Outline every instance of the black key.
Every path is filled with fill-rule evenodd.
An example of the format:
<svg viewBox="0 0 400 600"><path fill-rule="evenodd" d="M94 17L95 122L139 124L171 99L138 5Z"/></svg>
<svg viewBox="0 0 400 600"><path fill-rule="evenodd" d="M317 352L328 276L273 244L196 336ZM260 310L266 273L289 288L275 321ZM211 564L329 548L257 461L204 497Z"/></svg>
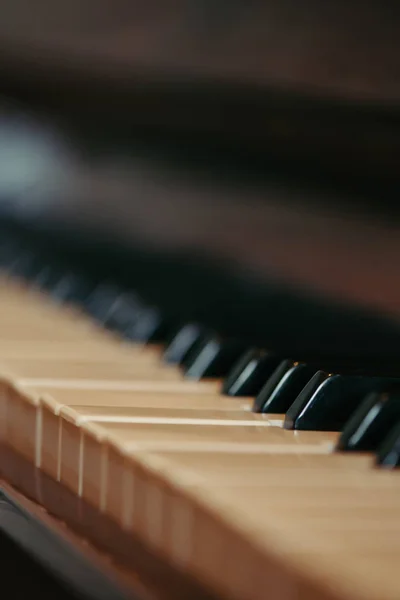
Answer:
<svg viewBox="0 0 400 600"><path fill-rule="evenodd" d="M300 363L289 360L285 360L280 363L259 393L255 400L253 407L253 412L272 413L279 414L287 411L305 386L311 379L315 373L316 369L303 363Z"/></svg>
<svg viewBox="0 0 400 600"><path fill-rule="evenodd" d="M189 368L206 342L212 338L214 334L205 332L205 333L201 334L197 340L193 344L179 362L180 367L185 371Z"/></svg>
<svg viewBox="0 0 400 600"><path fill-rule="evenodd" d="M226 376L240 356L244 350L243 345L239 342L228 340L223 340L215 336L206 336L196 347L195 351L187 362L185 370L186 376L194 379L207 378L218 378Z"/></svg>
<svg viewBox="0 0 400 600"><path fill-rule="evenodd" d="M127 294L121 289L109 282L104 282L97 285L87 299L86 298L85 307L86 311L94 318L104 324L110 316L116 311L122 299L125 303Z"/></svg>
<svg viewBox="0 0 400 600"><path fill-rule="evenodd" d="M131 328L136 321L143 306L134 294L129 293L118 287L110 283L98 284L85 302L85 307L88 313L105 327L123 334Z"/></svg>
<svg viewBox="0 0 400 600"><path fill-rule="evenodd" d="M132 325L125 333L130 339L144 344L147 343L157 343L164 342L171 330L170 324L158 309L153 307L144 307L137 315L135 322Z"/></svg>
<svg viewBox="0 0 400 600"><path fill-rule="evenodd" d="M43 266L43 257L38 256L31 252L26 252L26 253L19 255L7 269L10 274L28 281L35 277L40 271Z"/></svg>
<svg viewBox="0 0 400 600"><path fill-rule="evenodd" d="M379 466L390 469L397 468L400 466L400 424L396 424L392 429L377 451L376 458L376 462Z"/></svg>
<svg viewBox="0 0 400 600"><path fill-rule="evenodd" d="M171 364L182 364L190 351L200 339L204 333L203 329L198 325L189 323L181 327L174 333L167 346L163 355L164 361Z"/></svg>
<svg viewBox="0 0 400 600"><path fill-rule="evenodd" d="M72 303L84 306L87 299L93 290L94 284L89 278L74 272L67 272L55 282L50 292L51 296L55 301Z"/></svg>
<svg viewBox="0 0 400 600"><path fill-rule="evenodd" d="M31 256L32 252L28 249L22 244L14 239L1 239L0 244L0 264L3 269L9 272L14 268L16 264L21 262L21 260L24 261L27 255Z"/></svg>
<svg viewBox="0 0 400 600"><path fill-rule="evenodd" d="M369 392L382 390L394 380L376 377L348 376L327 373L318 371L302 391L288 410L285 418L284 427L288 429L332 431L340 431L350 417L361 403Z"/></svg>
<svg viewBox="0 0 400 600"><path fill-rule="evenodd" d="M52 289L55 288L65 274L65 271L58 263L48 261L43 263L40 269L36 274L31 277L31 281L34 286L47 292L51 293Z"/></svg>
<svg viewBox="0 0 400 600"><path fill-rule="evenodd" d="M280 360L275 356L265 351L257 350L253 349L246 352L234 366L224 381L221 393L231 396L240 397L257 395L262 387L279 364Z"/></svg>
<svg viewBox="0 0 400 600"><path fill-rule="evenodd" d="M400 422L400 391L385 392L374 392L367 396L367 397L355 412L345 426L337 444L337 450L356 451L375 451L387 436L394 424Z"/></svg>

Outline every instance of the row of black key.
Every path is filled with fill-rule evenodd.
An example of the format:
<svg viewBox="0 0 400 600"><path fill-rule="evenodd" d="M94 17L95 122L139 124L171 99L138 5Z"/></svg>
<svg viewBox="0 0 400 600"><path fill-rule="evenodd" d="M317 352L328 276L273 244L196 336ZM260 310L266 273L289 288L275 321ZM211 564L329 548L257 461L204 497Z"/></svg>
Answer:
<svg viewBox="0 0 400 600"><path fill-rule="evenodd" d="M196 324L188 323L179 326L165 319L157 308L148 306L133 293L121 289L118 285L81 274L63 264L24 247L13 241L6 241L0 248L0 261L7 272L30 281L33 286L43 289L58 301L78 304L105 327L117 331L126 338L143 343L161 342L165 345L164 359L167 363L178 364L188 378L223 378L222 392L228 396L255 397L253 410L260 413L285 414L284 427L288 429L330 431L341 431L337 449L341 451L361 451L374 452L380 465L394 467L400 466L400 378L378 377L337 373L330 373L320 370L316 366L277 356L272 352L259 349L249 349L238 340L226 340Z"/></svg>
<svg viewBox="0 0 400 600"><path fill-rule="evenodd" d="M185 352L176 354L176 362L182 366L187 376L203 377L207 375L224 378L222 392L232 396L255 396L253 408L256 412L278 414L285 413L284 427L288 429L330 431L341 431L337 450L348 451L376 451L379 464L392 467L400 464L400 379L394 378L327 373L312 366L287 359L281 359L273 354L262 350L246 350L240 356L240 344L225 343L211 334L201 334L201 328L190 324L179 329L164 353L171 361L171 350L178 348L181 340L185 342ZM233 360L236 352L238 360Z"/></svg>

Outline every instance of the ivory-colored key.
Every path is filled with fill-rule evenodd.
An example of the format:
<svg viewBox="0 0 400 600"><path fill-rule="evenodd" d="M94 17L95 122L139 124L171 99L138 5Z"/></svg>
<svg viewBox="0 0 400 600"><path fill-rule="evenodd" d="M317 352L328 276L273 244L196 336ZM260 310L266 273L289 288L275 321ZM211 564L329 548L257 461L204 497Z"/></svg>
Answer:
<svg viewBox="0 0 400 600"><path fill-rule="evenodd" d="M80 411L80 407L85 410L95 409L112 411L121 408L182 408L192 408L198 410L228 410L232 409L250 412L253 402L252 398L232 398L216 393L217 388L214 382L192 382L186 380L173 385L173 389L169 389L170 382L154 383L159 387L159 391L150 389L152 382L148 382L148 389L128 389L110 389L98 388L88 389L76 388L72 389L60 387L39 387L32 385L19 385L20 389L38 395L50 396L62 405L77 407L76 410Z"/></svg>
<svg viewBox="0 0 400 600"><path fill-rule="evenodd" d="M246 413L239 409L240 404L236 399L222 398L214 398L216 411L211 412L191 407L191 399L184 397L179 400L180 409L166 409L168 403L157 398L157 408L143 405L143 397L140 402L141 407L126 407L122 409L93 406L76 408L73 401L72 408L63 407L62 400L55 389L55 400L50 397L43 397L41 409L42 417L42 445L41 466L49 474L64 481L75 490L83 486L85 478L79 476L79 461L86 460L81 455L82 433L79 429L83 422L94 421L103 422L107 435L122 437L127 443L130 439L136 448L138 442L143 446L157 449L157 447L182 448L183 452L186 448L200 445L204 449L204 443L215 441L221 449L234 446L234 452L238 450L236 436L232 437L221 428L235 424L240 435L253 424L257 428L268 426L279 426L282 422L274 416L271 421L265 416ZM252 452L256 451L258 439L244 437L248 444L242 444L242 450ZM289 433L282 430L279 441L286 437L292 445L294 437ZM92 392L92 399L99 405L99 396ZM67 401L73 394L64 390L64 397ZM205 398L195 396L196 406ZM301 438L305 442L311 435L303 434ZM61 457L65 457L64 476L62 466ZM221 410L221 402L231 411ZM109 396L102 391L103 398L109 401ZM317 447L316 451L327 451L324 447ZM95 440L90 440L89 444L93 447ZM238 410L232 411L232 406L237 406ZM62 426L59 419L60 413L62 417ZM289 449L294 446L283 445ZM328 434L324 434L325 443ZM176 401L175 396L170 397ZM212 437L207 437L206 432ZM311 450L316 450L312 445ZM183 443L181 439L183 433Z"/></svg>
<svg viewBox="0 0 400 600"><path fill-rule="evenodd" d="M304 493L310 512L318 512L321 506L332 509L332 520L337 526L328 531L310 528L307 516L297 512L297 528L293 519L286 518L301 502L301 487L295 495L282 485L279 495L280 499L267 488L221 488L216 492L215 488L208 490L203 485L200 489L188 488L187 492L195 497L196 502L216 509L219 519L215 524L216 534L221 544L221 551L207 570L200 559L206 549L205 540L201 541L201 532L197 525L194 529L191 563L193 570L218 582L221 590L230 582L223 581L221 575L221 559L231 546L231 539L223 541L223 528L218 532L219 522L231 523L232 529L237 531L240 537L250 539L263 551L265 564L272 549L281 552L281 560L288 565L292 562L308 580L323 583L326 590L338 588L337 582L341 582L340 598L389 598L393 600L397 597L392 585L386 588L384 580L379 587L373 577L367 583L369 572L364 573L362 589L347 565L356 557L370 554L371 559L381 553L400 556L397 534L376 535L374 527L361 538L356 532L349 532L345 524L351 521L353 515L363 513L366 523L383 510L382 520L386 521L389 533L389 522L385 512L390 511L389 519L394 519L399 488L399 478L395 476L397 484L388 484L372 471L363 474L365 490L360 491L360 481L355 480L353 484L347 482L345 488L320 490L318 494L310 487ZM300 582L294 580L293 595L299 594ZM242 553L240 563L245 565L248 558ZM282 513L281 504L286 504L288 512ZM232 569L240 566L232 561ZM229 589L230 595L234 597L234 589ZM397 573L392 569L391 578ZM326 476L330 473L327 467Z"/></svg>
<svg viewBox="0 0 400 600"><path fill-rule="evenodd" d="M17 341L11 340L0 342L0 361L7 360L49 360L93 362L105 360L110 360L111 362L122 361L149 362L147 363L161 364L161 355L159 349L151 347L145 347L124 343L116 339L106 341L94 340L83 340L78 343L71 341L61 341L57 340L51 341L25 340Z"/></svg>
<svg viewBox="0 0 400 600"><path fill-rule="evenodd" d="M165 553L166 543L164 536L168 534L170 526L167 522L170 508L175 500L179 504L180 487L201 485L201 479L189 471L175 469L172 478L168 472L166 461L160 461L159 457L137 450L134 456L116 444L111 443L103 437L104 433L99 425L95 423L88 423L83 428L85 442L90 439L99 443L102 449L101 461L96 468L104 474L100 480L103 487L96 489L91 479L92 491L97 492L93 499L97 500L100 491L100 501L99 508L114 520L123 528L137 535L149 543L161 553ZM85 461L84 459L83 480L90 478L90 474L85 472Z"/></svg>
<svg viewBox="0 0 400 600"><path fill-rule="evenodd" d="M287 453L244 453L214 452L210 451L194 452L157 451L157 455L178 469L189 470L205 480L208 486L224 484L230 486L239 485L243 487L247 487L255 484L268 487L281 486L283 481L289 487L294 489L298 486L311 485L319 485L325 488L340 486L348 480L353 483L355 478L359 477L359 472L369 471L373 466L373 458L367 454L357 454L345 455L335 452L322 454L305 452ZM326 482L325 476L329 468L329 478ZM306 481L303 474L307 476Z"/></svg>
<svg viewBox="0 0 400 600"><path fill-rule="evenodd" d="M195 449L206 452L215 451L239 453L243 451L252 454L259 452L278 453L284 448L286 452L301 453L302 445L299 439L294 443L292 433L267 424L251 427L244 420L243 427L239 426L240 421L235 421L235 425L199 425L188 425L183 421L180 426L177 418L174 425L170 424L163 425L148 423L135 424L86 422L81 427L80 437L76 436L75 444L83 443L83 462L82 481L83 489L89 471L101 472L102 468L99 463L102 459L108 461L107 472L113 479L113 486L107 481L106 492L112 494L112 498L104 501L105 509L117 522L121 522L122 514L130 513L124 496L116 493L117 489L121 490L122 480L117 479L123 477L123 464L130 466L134 464L137 453L160 452L173 449L177 452L189 453ZM331 449L331 437L326 434L312 436L314 444L307 444L310 440L309 436L303 437L306 451L327 452ZM96 504L104 494L100 488L95 492L91 484L91 500L95 499ZM86 443L91 447L90 469L86 469ZM64 446L65 456L70 460L72 453ZM107 445L106 453L102 448ZM96 468L92 467L97 459ZM198 481L198 476L192 471ZM94 451L97 444L98 451Z"/></svg>
<svg viewBox="0 0 400 600"><path fill-rule="evenodd" d="M194 477L199 478L197 498L205 489L210 496L214 498L214 486L222 490L224 500L233 499L236 508L236 498L243 498L242 503L238 505L242 511L250 510L259 514L261 520L264 511L273 512L275 522L283 524L293 530L304 530L304 536L310 531L317 533L334 531L332 537L343 538L347 531L347 521L346 517L347 503L342 502L337 506L335 495L336 490L349 489L353 500L375 489L375 482L371 480L372 459L368 456L354 456L347 457L337 454L320 455L298 454L282 455L276 454L242 455L216 454L211 451L207 453L162 453L161 458L167 461L163 471L164 475L175 479L176 473L190 473L190 482ZM382 492L392 488L391 477L386 474ZM388 533L394 514L386 515ZM320 529L322 516L329 523ZM388 540L389 548L394 549L393 541ZM386 538L386 534L382 534L382 548ZM368 508L370 519L375 511ZM364 523L363 530L368 531L368 525ZM368 520L368 514L364 515L364 521ZM373 540L373 528L369 538ZM352 538L349 534L350 544ZM382 488L382 477L380 483Z"/></svg>
<svg viewBox="0 0 400 600"><path fill-rule="evenodd" d="M75 408L67 407L59 409L60 421L60 435L61 439L59 465L60 480L78 494L82 486L82 468L84 460L83 431L83 424L90 422L98 422L104 429L105 435L118 433L123 429L130 432L129 436L135 443L153 443L153 437L158 435L162 436L166 430L169 439L168 427L173 427L177 431L190 429L211 428L221 429L236 428L241 431L252 426L259 428L268 426L268 422L263 416L250 413L246 416L240 411L213 411L209 412L186 409L170 409L166 408L157 410L141 408L131 409L123 414L114 411L114 416L100 414L91 416L92 410L78 412Z"/></svg>
<svg viewBox="0 0 400 600"><path fill-rule="evenodd" d="M60 466L59 461L61 440L60 431L60 424L59 413L62 407L60 403L49 397L40 398L39 412L41 424L41 439L39 440L40 448L38 455L38 459L36 466L40 468L54 479L59 480L60 474Z"/></svg>
<svg viewBox="0 0 400 600"><path fill-rule="evenodd" d="M47 327L56 322L61 331L69 327L78 331L98 331L100 335L100 328L84 316L80 314L49 305L40 306L36 306L24 301L22 304L15 303L11 306L5 307L0 316L0 322L2 326L8 327L19 324L25 327Z"/></svg>
<svg viewBox="0 0 400 600"><path fill-rule="evenodd" d="M7 301L0 317L0 322L9 323L18 319L25 323L47 323L54 322L55 318L61 325L71 324L75 327L93 327L93 323L81 313L76 312L70 310L66 310L60 306L47 302L40 301L36 302L32 302L30 298L25 297L20 301Z"/></svg>
<svg viewBox="0 0 400 600"><path fill-rule="evenodd" d="M75 392L90 392L95 393L103 391L106 393L115 392L121 392L160 393L171 394L175 393L182 394L216 394L220 389L221 383L216 380L198 382L187 380L172 381L141 379L129 381L98 379L93 380L87 379L59 379L45 378L41 379L35 378L21 378L17 381L21 388L34 392L46 393L50 389L54 394L56 390L63 391L70 394L72 390Z"/></svg>
<svg viewBox="0 0 400 600"><path fill-rule="evenodd" d="M39 396L20 389L11 381L0 377L0 442L6 443L12 447L19 453L23 455L33 464L38 465L40 459L41 445L41 433L42 429L41 425L40 402Z"/></svg>
<svg viewBox="0 0 400 600"><path fill-rule="evenodd" d="M105 343L109 340L116 339L116 336L98 326L87 319L67 312L66 313L49 310L44 311L39 310L35 307L27 308L21 307L15 307L14 310L5 309L2 315L0 313L0 341L9 340L52 340L57 341L66 340L93 339Z"/></svg>
<svg viewBox="0 0 400 600"><path fill-rule="evenodd" d="M116 391L100 389L96 390L78 390L51 388L41 388L17 386L18 392L17 398L19 403L26 403L28 407L36 406L41 396L40 416L30 411L31 420L24 428L25 435L33 436L37 427L40 434L40 442L35 457L35 464L57 479L58 473L59 423L58 419L61 409L69 406L73 407L85 402L85 406L76 408L77 411L89 417L94 421L103 418L107 415L115 419L123 420L136 409L144 409L149 416L164 408L193 410L197 413L203 413L210 410L228 410L236 407L236 414L241 414L244 409L249 411L251 404L251 399L242 399L238 401L210 393L207 386L204 394L192 393L202 389L202 384L195 384L188 382L190 386L186 392L181 392L178 387L175 393L152 392L129 390ZM0 406L2 407L7 399L3 394L0 398L4 398L4 402ZM185 381L182 389L187 390Z"/></svg>
<svg viewBox="0 0 400 600"><path fill-rule="evenodd" d="M178 369L170 369L160 364L152 362L119 361L101 360L90 362L76 360L72 361L23 359L2 359L0 363L0 374L10 379L18 381L28 379L41 379L45 377L56 380L96 380L101 381L108 380L117 381L154 380L181 381L183 376Z"/></svg>
<svg viewBox="0 0 400 600"><path fill-rule="evenodd" d="M164 531L165 523L165 515L160 517L163 513L162 511L169 510L168 515L168 520L173 523L177 524L177 519L172 517L171 511L173 512L172 508L167 509L165 505L166 498L164 496L168 487L167 483L152 479L148 472L143 467L143 463L138 466L137 457L135 457L136 461L132 463L135 474L133 480L136 486L135 490L136 498L134 505L137 517L130 516L126 509L126 503L124 510L123 506L118 506L118 499L125 498L132 498L133 489L129 484L129 479L126 478L126 469L124 477L124 463L129 460L126 456L122 459L123 463L119 465L111 460L110 465L110 474L111 478L107 482L110 490L113 490L114 501L116 505L114 510L119 510L119 515L122 525L126 526L134 523L139 532L143 528L142 535L149 537L148 542L156 545L160 544L161 551L163 545L157 532ZM202 551L198 550L195 555L196 559L191 567L196 573L196 568L201 570L199 572L207 575L212 582L213 578L207 571L204 564L200 560L203 555ZM150 506L158 507L155 512L158 516L155 521L147 514ZM103 480L104 486L104 472L101 467L104 461L99 462L100 469L94 472L99 474L98 481ZM177 545L174 541L171 546L174 547L180 561L184 561L184 557L180 556L183 550L177 551ZM244 498L244 506L252 506L252 497ZM195 537L197 546L201 543L201 536L200 534ZM244 588L244 582L250 579L239 580L243 590ZM230 492L228 497L236 497L237 493ZM281 432L288 434L294 437L293 432ZM104 454L104 443L100 445ZM210 544L210 536L206 539ZM178 514L181 514L183 509L181 508ZM179 502L182 503L182 498L179 498ZM216 575L215 569L213 570L214 576ZM204 533L204 527L200 528ZM101 426L98 431L102 431ZM182 543L178 545L182 548ZM169 474L173 473L170 469ZM193 480L191 484L193 488Z"/></svg>
<svg viewBox="0 0 400 600"><path fill-rule="evenodd" d="M29 394L22 395L16 387L8 382L0 380L0 393L4 407L6 418L6 422L4 436L4 440L19 453L29 460L31 464L37 465L39 461L41 442L41 420L39 411L40 403L39 399L35 395Z"/></svg>
<svg viewBox="0 0 400 600"><path fill-rule="evenodd" d="M271 563L276 566L276 559L280 557L280 568L287 560L289 572L282 587L270 572L265 582L274 583L281 596L308 598L311 591L317 593L319 583L316 570L310 569L310 560L324 563L325 569L324 575L332 584L342 571L342 564L338 570L329 568L339 555L349 560L352 548L359 553L368 548L368 536L362 541L347 531L346 522L347 513L338 511L332 515L337 524L336 533L326 539L318 529L308 529L308 521L298 514L298 528L293 521L286 522L286 514L281 514L278 494L272 494L267 484L242 490L240 484L234 488L221 484L218 493L202 479L197 486L189 470L186 484L182 487L182 481L186 476L185 472L161 463L155 470L154 462L144 455L136 455L132 465L133 488L139 499L134 504L132 517L124 520L133 526L136 533L141 531L147 542L163 548L163 544L177 565L184 565L188 570L214 584L218 591L228 593L233 597L263 598L264 591L255 585L250 573L257 575L257 582ZM365 505L371 518L376 513L376 508L380 503L380 496L392 490L391 501L382 505L395 510L399 485L389 483L391 474L376 477L364 468L358 479L353 469L350 478L346 477L340 489L343 498L339 505L345 511L348 506L357 513ZM318 485L319 495L313 505L314 509L326 503L331 509L337 508L334 488ZM280 498L285 500L288 507L297 507L298 497L283 481L280 487ZM399 552L398 537L381 535L383 551ZM301 469L309 500L313 498L314 489L307 479L315 474L312 468ZM168 495L168 479L175 482L175 498L179 507L172 508L171 499ZM155 528L153 518L145 519L145 507L153 503L155 515L151 515L159 525ZM393 594L380 596L376 586L372 598L397 598ZM234 582L225 576L229 565L235 572ZM309 577L299 579L295 566L301 566L303 574L308 572ZM356 597L347 595L351 587L344 585L341 597ZM120 481L117 487L120 492L127 489L126 481ZM372 490L366 497L360 493L360 481L364 490ZM371 529L370 551L376 551ZM329 456L324 456L327 461L325 476L329 475ZM254 560L258 556L258 569L253 572ZM173 511L178 512L179 518L172 518ZM156 489L156 499L149 500ZM172 530L164 529L168 521ZM137 476L139 460L141 475ZM279 488L279 482L275 481L275 488ZM373 490L380 492L377 497ZM377 547L379 553L379 537Z"/></svg>
<svg viewBox="0 0 400 600"><path fill-rule="evenodd" d="M173 424L169 421L164 424L156 423L86 423L82 424L83 438L76 439L75 443L83 441L84 445L89 437L92 450L92 465L94 455L93 448L96 444L101 447L108 439L109 450L115 463L119 462L118 455L119 449L126 454L139 452L173 451L187 453L196 450L206 452L229 452L233 454L263 452L276 454L281 452L292 453L301 452L326 453L331 451L335 435L323 433L314 435L306 432L295 438L292 433L271 425L266 422L250 427L246 421L236 421L234 425L229 425L221 418L220 425L206 425L200 420L189 425L183 420L180 425L178 417ZM119 520L122 508L108 507L114 518ZM85 481L85 455L83 452L83 469L82 480ZM102 458L105 456L99 448L97 456ZM71 453L65 448L65 456L72 457ZM97 497L101 496L101 490L98 490ZM97 466L97 471L102 467Z"/></svg>
<svg viewBox="0 0 400 600"><path fill-rule="evenodd" d="M71 406L85 398L89 404L91 399L92 404L109 406L109 402L128 407L132 405L137 398L140 406L144 407L149 406L149 402L155 402L155 407L168 405L168 399L159 395L142 393L140 381L138 384L138 390L135 390L133 381L132 386L133 390L112 391L112 381L110 391L104 392L104 382L98 380L96 389L85 390L63 389L61 380L60 384L61 388L40 388L40 391L33 387L20 385L18 387L22 396L41 398L40 411L41 448L37 456L37 466L41 466L45 472L57 479L60 475L59 456L60 440L59 442L60 430L59 416L62 408L69 402ZM171 387L168 394L173 404L174 400L181 407L185 404L190 406L192 395L190 391L195 392L202 388L202 384L196 384L189 382L178 382ZM206 386L204 395L193 395L193 402L197 405L203 401L207 404L208 396L207 391L213 391ZM168 382L160 381L160 392L168 387ZM213 405L220 400L213 395ZM154 384L150 382L149 388L154 390ZM172 394L174 388L178 397ZM52 390L52 394L46 393Z"/></svg>
<svg viewBox="0 0 400 600"><path fill-rule="evenodd" d="M400 479L395 475L391 480L374 477L373 469L369 470L364 470L355 474L353 469L353 482L342 479L342 484L333 490L328 484L326 488L314 480L296 489L296 495L294 499L289 491L294 489L292 484L284 485L285 478L280 486L262 486L255 483L251 486L231 485L233 486L213 483L209 491L215 499L219 497L227 501L235 496L235 506L244 511L247 502L252 502L252 509L255 514L269 508L278 514L283 514L295 507L299 514L305 512L317 514L318 509L334 509L346 511L359 509L367 512L378 509L385 510L396 509L396 497L400 489ZM305 478L313 476L303 473ZM378 490L380 490L383 497L379 497ZM329 473L329 468L324 472Z"/></svg>
<svg viewBox="0 0 400 600"><path fill-rule="evenodd" d="M178 424L209 426L218 425L235 426L236 421L240 427L249 426L259 427L272 424L266 415L249 412L245 414L238 403L237 407L233 402L225 408L217 407L207 410L202 407L198 408L191 406L190 395L187 399L186 405L175 407L166 403L162 406L141 406L137 407L133 406L122 407L106 406L63 406L60 412L61 417L74 421L78 427L88 421L110 424L115 423L130 424L138 424L143 423L164 425L180 423Z"/></svg>
<svg viewBox="0 0 400 600"><path fill-rule="evenodd" d="M155 466L153 457L137 453L131 462L127 455L120 454L120 464L113 458L110 463L111 483L108 488L120 513L121 525L130 527L156 549L166 552L175 563L213 584L219 592L228 592L233 597L263 598L264 590L258 588L249 574L253 572L259 578L272 558L272 564L276 566L275 560L280 556L280 568L286 555L295 565L302 555L313 554L314 560L322 554L331 562L337 549L346 554L346 544L357 539L348 535L344 526L331 540L323 539L318 530L308 531L306 520L304 528L295 529L280 515L278 494L273 494L266 484L242 491L241 487L224 487L222 482L217 495L202 478L196 485L196 474L162 463ZM298 580L295 568L282 587L273 576L264 582L274 585L280 594L289 593L296 597L308 598L312 590L318 590L318 581L314 581L314 571L306 581ZM352 469L351 476L345 478L346 489L345 498L356 512L362 496L358 495L360 482ZM313 507L320 505L324 497L330 507L335 507L335 490L331 487L325 489L319 485L320 495ZM297 496L282 482L279 495L292 507L297 506ZM310 499L314 491L307 478L315 474L312 468L305 468L303 475ZM124 508L118 505L118 498L126 497L132 505L131 516L126 515ZM363 464L363 490L375 487L374 482L368 484L371 475ZM225 576L229 566L240 574L233 581ZM374 513L372 490L366 503L371 517ZM397 551L398 544L393 536L387 543L391 551ZM332 583L341 572L328 573ZM258 555L258 569L254 572L252 563ZM380 484L381 492L386 494L388 483ZM329 474L329 456L324 456L327 461L325 476ZM395 507L397 497L393 497L389 505ZM340 512L334 516L340 524ZM131 478L126 478L131 464ZM353 546L358 552L362 543ZM279 489L279 483L275 480L275 487ZM268 476L268 465L264 473ZM302 565L306 573L308 566ZM375 592L375 599L381 598Z"/></svg>
<svg viewBox="0 0 400 600"><path fill-rule="evenodd" d="M185 423L180 425L177 421L169 421L164 424L160 423L102 423L102 427L108 436L127 449L147 448L155 451L159 449L182 451L204 450L239 452L255 452L258 448L260 452L297 452L324 453L332 451L337 434L326 432L300 432L296 435L277 426L271 425L268 420L258 421L256 426L249 426L245 418L241 426L237 426L240 420L233 425L224 421L219 424L204 424L194 419L191 424Z"/></svg>
<svg viewBox="0 0 400 600"><path fill-rule="evenodd" d="M19 323L18 327L11 326L7 328L0 327L0 343L4 344L11 340L14 341L20 340L55 341L70 341L74 340L77 344L80 340L97 339L95 340L102 339L100 335L91 331L81 330L73 328L72 329L66 328L62 331L58 327L56 322L51 326L45 327L22 327Z"/></svg>
<svg viewBox="0 0 400 600"><path fill-rule="evenodd" d="M7 425L7 418L9 394L9 389L11 386L11 384L4 380L3 382L0 378L0 442L4 443L6 441Z"/></svg>
<svg viewBox="0 0 400 600"><path fill-rule="evenodd" d="M4 311L3 317L0 316L0 339L3 343L7 340L43 341L52 340L56 341L69 340L95 340L105 342L115 337L86 320L79 320L71 318L61 318L58 314L50 315L46 314L42 315L36 313L36 311L32 311L32 315L17 312L13 315L9 315L9 311Z"/></svg>

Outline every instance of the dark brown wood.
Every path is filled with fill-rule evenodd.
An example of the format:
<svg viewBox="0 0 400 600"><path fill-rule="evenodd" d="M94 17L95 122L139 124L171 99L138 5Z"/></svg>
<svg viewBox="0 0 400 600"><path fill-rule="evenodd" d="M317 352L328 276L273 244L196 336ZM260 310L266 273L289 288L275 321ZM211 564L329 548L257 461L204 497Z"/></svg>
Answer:
<svg viewBox="0 0 400 600"><path fill-rule="evenodd" d="M398 35L400 8L395 0L374 1L366 3L361 0L338 0L328 3L317 0L248 1L238 0L233 2L198 0L150 1L108 0L80 2L76 0L66 3L62 0L40 0L33 5L25 0L1 0L0 44L19 57L30 55L37 64L82 65L88 72L119 73L122 79L144 71L175 79L181 77L207 77L298 90L310 90L314 93L360 102L397 103L400 98L400 43Z"/></svg>
<svg viewBox="0 0 400 600"><path fill-rule="evenodd" d="M384 176L397 174L399 154L400 46L397 29L400 8L395 0L366 3L359 0L337 0L332 3L309 0L211 2L207 0L139 1L72 2L41 0L33 6L25 0L3 0L0 28L0 94L68 116L75 125L80 120L92 119L103 127L116 125L148 132L188 135L208 139L214 136L226 144L266 151L279 158L311 162L336 170L364 174L373 171Z"/></svg>

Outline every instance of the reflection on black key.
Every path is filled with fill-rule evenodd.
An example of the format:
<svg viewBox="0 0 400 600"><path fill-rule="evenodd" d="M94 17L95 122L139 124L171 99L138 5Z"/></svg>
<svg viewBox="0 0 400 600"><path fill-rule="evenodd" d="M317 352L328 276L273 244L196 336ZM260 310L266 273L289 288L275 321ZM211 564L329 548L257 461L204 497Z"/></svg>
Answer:
<svg viewBox="0 0 400 600"><path fill-rule="evenodd" d="M19 277L29 281L37 275L40 271L43 266L43 257L31 252L25 252L18 256L12 263L7 270L11 275Z"/></svg>
<svg viewBox="0 0 400 600"><path fill-rule="evenodd" d="M344 428L337 445L338 450L367 451L375 451L387 436L394 424L400 422L400 393L397 391L384 393L374 392L367 396L367 397L352 416Z"/></svg>
<svg viewBox="0 0 400 600"><path fill-rule="evenodd" d="M346 376L334 374L328 374L319 370L301 392L286 414L284 426L289 429L335 431L340 431L346 422L361 403L368 393L381 390L393 380L388 379L357 376Z"/></svg>
<svg viewBox="0 0 400 600"><path fill-rule="evenodd" d="M166 338L169 332L169 324L159 310L153 307L144 307L137 315L135 322L133 324L125 333L132 340L143 343L152 343L163 342Z"/></svg>
<svg viewBox="0 0 400 600"><path fill-rule="evenodd" d="M22 246L14 240L9 238L3 238L3 235L0 239L0 264L1 268L6 269L8 273L13 266L13 265L28 253L30 254L29 250Z"/></svg>
<svg viewBox="0 0 400 600"><path fill-rule="evenodd" d="M86 301L93 289L94 285L90 279L74 272L67 272L57 280L49 291L52 298L57 301L78 304L84 306Z"/></svg>
<svg viewBox="0 0 400 600"><path fill-rule="evenodd" d="M196 346L196 350L191 355L190 360L187 361L185 373L187 377L196 379L205 378L218 378L223 377L227 374L243 352L243 345L237 341L223 340L214 336L208 336Z"/></svg>
<svg viewBox="0 0 400 600"><path fill-rule="evenodd" d="M258 350L250 350L245 353L234 366L223 383L222 392L227 395L240 397L257 395L260 390L280 362L277 357L267 352Z"/></svg>
<svg viewBox="0 0 400 600"><path fill-rule="evenodd" d="M378 449L376 456L376 460L377 464L385 468L391 469L392 468L398 468L400 465L400 424L393 427L388 435Z"/></svg>
<svg viewBox="0 0 400 600"><path fill-rule="evenodd" d="M196 358L200 351L209 339L212 339L212 334L205 333L200 335L198 339L195 341L182 358L178 363L185 373L190 366Z"/></svg>
<svg viewBox="0 0 400 600"><path fill-rule="evenodd" d="M25 251L16 258L9 267L8 271L11 275L19 277L31 283L34 287L38 287L45 290L54 301L61 302L84 303L93 289L93 283L89 278L69 269L62 263L57 262L54 258L50 260L39 252Z"/></svg>
<svg viewBox="0 0 400 600"><path fill-rule="evenodd" d="M163 355L164 361L171 364L182 364L190 351L199 340L204 333L202 328L198 325L189 323L181 327L175 332L166 349Z"/></svg>
<svg viewBox="0 0 400 600"><path fill-rule="evenodd" d="M138 299L133 294L124 292L121 288L108 283L97 285L84 304L87 312L104 326L122 334L130 328L135 323L142 306Z"/></svg>
<svg viewBox="0 0 400 600"><path fill-rule="evenodd" d="M65 273L65 272L59 265L49 262L43 263L40 269L36 274L32 276L31 280L34 286L39 288L50 293L53 288L57 285Z"/></svg>
<svg viewBox="0 0 400 600"><path fill-rule="evenodd" d="M253 412L272 413L277 414L284 413L288 410L307 383L311 380L316 371L316 369L305 364L292 361L293 360L285 360L280 363L259 393L255 400L253 407Z"/></svg>

